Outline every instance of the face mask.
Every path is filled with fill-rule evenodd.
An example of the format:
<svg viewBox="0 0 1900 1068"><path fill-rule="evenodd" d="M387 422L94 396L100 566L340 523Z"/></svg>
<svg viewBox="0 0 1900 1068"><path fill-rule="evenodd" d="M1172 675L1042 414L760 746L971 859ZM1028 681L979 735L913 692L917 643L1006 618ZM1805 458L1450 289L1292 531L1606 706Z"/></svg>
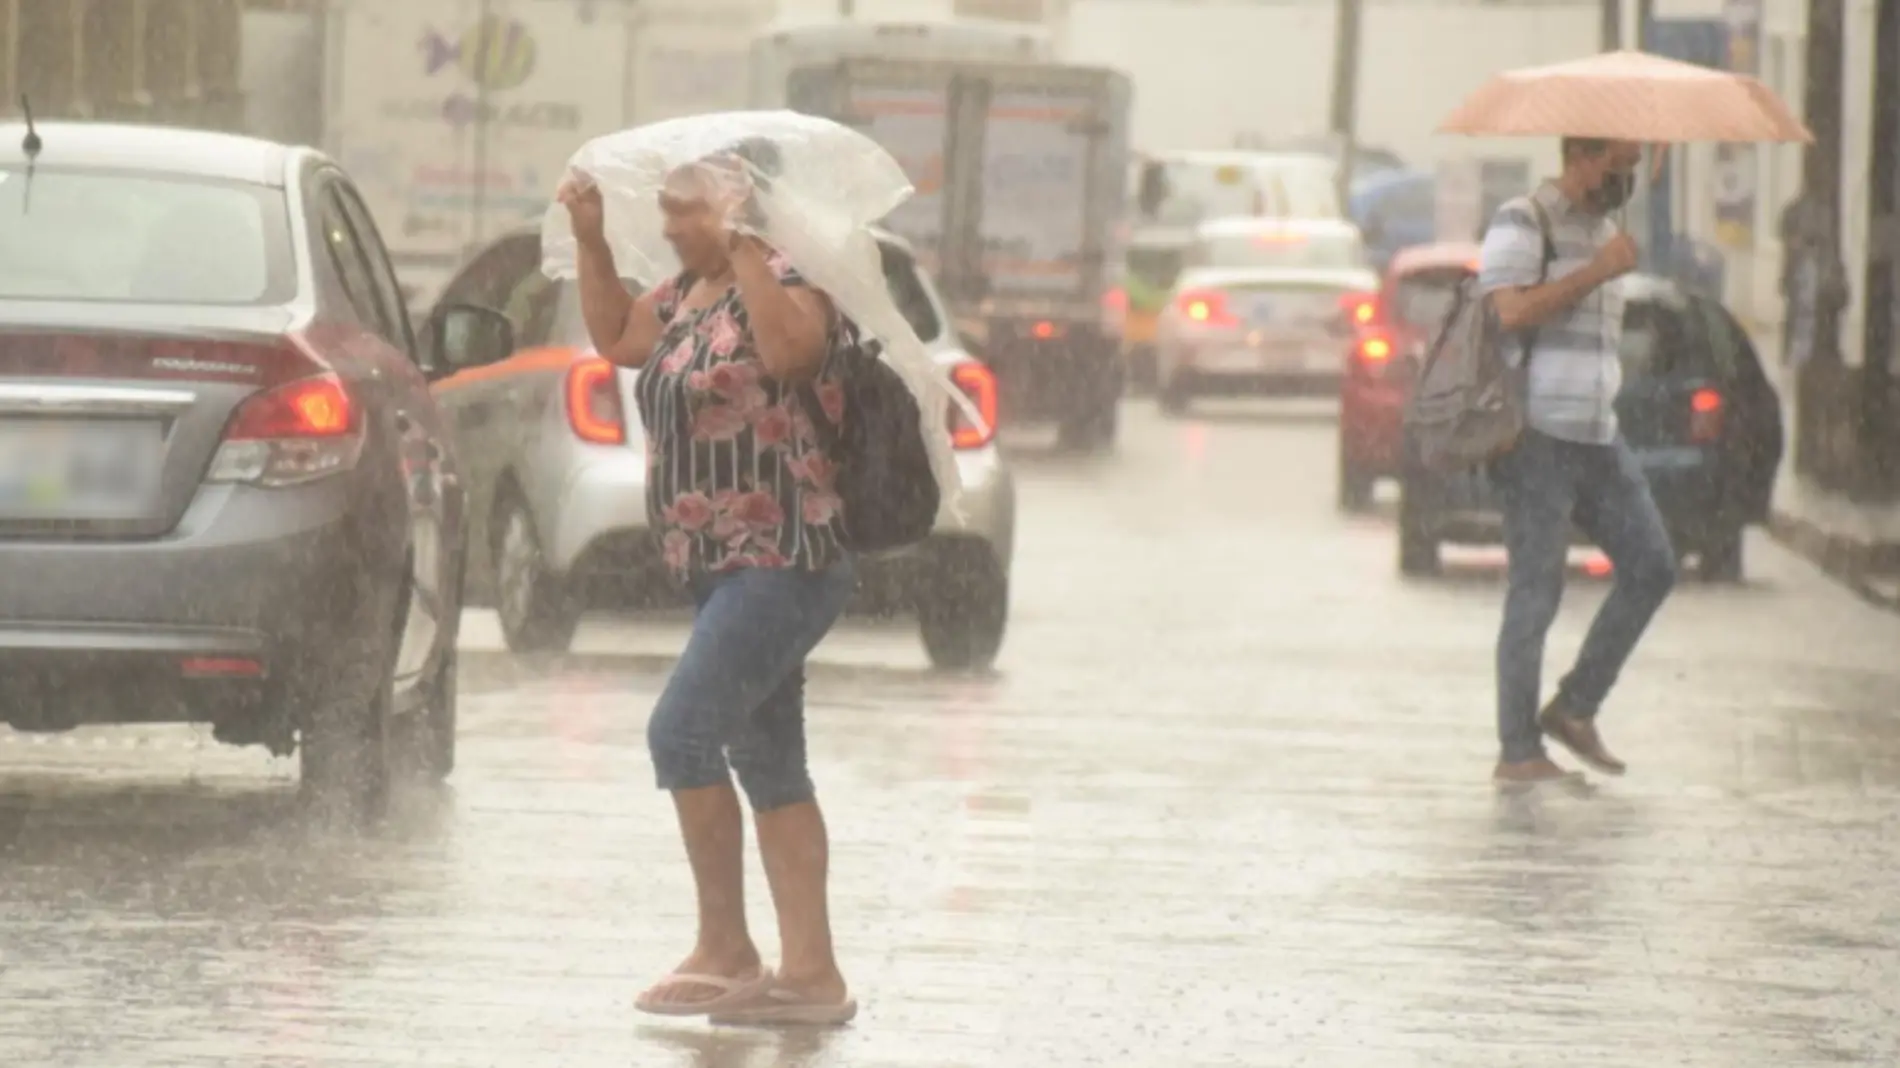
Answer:
<svg viewBox="0 0 1900 1068"><path fill-rule="evenodd" d="M1607 173L1599 185L1589 196L1592 208L1600 214L1607 214L1616 210L1625 204L1633 193L1635 184L1635 174L1613 172Z"/></svg>

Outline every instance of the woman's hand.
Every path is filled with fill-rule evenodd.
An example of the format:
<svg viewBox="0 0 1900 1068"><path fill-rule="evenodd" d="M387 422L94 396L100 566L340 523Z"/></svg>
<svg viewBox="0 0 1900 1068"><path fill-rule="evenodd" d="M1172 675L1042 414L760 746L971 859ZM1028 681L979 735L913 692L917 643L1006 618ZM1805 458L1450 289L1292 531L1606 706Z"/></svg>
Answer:
<svg viewBox="0 0 1900 1068"><path fill-rule="evenodd" d="M758 197L758 186L747 164L736 156L722 156L701 164L708 193L707 199L724 244L730 249L736 249L744 239L762 237L765 224Z"/></svg>
<svg viewBox="0 0 1900 1068"><path fill-rule="evenodd" d="M593 180L574 172L563 181L556 194L556 200L567 208L574 237L581 244L591 246L605 246L604 203L599 187Z"/></svg>

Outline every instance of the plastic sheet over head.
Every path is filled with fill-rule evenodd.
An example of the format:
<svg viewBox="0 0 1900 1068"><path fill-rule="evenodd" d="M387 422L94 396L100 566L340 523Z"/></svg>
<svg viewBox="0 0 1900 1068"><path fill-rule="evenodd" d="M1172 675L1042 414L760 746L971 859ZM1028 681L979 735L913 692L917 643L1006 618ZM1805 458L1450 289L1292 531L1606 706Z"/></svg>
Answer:
<svg viewBox="0 0 1900 1068"><path fill-rule="evenodd" d="M601 137L585 144L569 161L569 175L602 191L605 234L619 273L650 287L677 274L682 267L666 236L659 194L682 174L690 174L709 200L717 202L730 228L757 236L786 256L810 284L825 292L860 328L882 342L883 356L917 395L938 481L946 502L954 501L959 482L948 430L949 405L957 404L964 417L980 425L982 415L950 381L948 368L937 366L899 310L885 280L878 248L870 227L914 192L898 163L869 137L829 120L787 111L719 113L667 121ZM577 249L566 208L552 203L542 226L543 268L551 278L570 279L576 276Z"/></svg>

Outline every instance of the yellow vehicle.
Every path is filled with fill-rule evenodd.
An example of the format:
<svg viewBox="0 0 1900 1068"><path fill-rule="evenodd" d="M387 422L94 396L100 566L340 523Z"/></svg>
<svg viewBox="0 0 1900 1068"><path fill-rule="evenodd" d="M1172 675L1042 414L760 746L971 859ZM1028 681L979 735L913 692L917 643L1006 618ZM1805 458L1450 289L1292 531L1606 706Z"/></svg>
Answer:
<svg viewBox="0 0 1900 1068"><path fill-rule="evenodd" d="M1159 316L1168 304L1186 252L1193 245L1200 222L1227 217L1275 217L1293 219L1335 219L1343 217L1334 179L1336 166L1329 157L1313 152L1191 151L1144 155L1133 161L1134 223L1128 239L1123 286L1109 295L1111 315L1119 322L1124 355L1132 383L1139 387L1153 386L1155 370L1154 335Z"/></svg>

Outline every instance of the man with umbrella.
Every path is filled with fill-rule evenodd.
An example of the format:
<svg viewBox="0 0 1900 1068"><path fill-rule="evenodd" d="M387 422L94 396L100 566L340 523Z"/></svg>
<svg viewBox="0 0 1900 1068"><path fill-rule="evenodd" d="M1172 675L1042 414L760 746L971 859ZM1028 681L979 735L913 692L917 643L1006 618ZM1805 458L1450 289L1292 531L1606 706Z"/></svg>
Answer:
<svg viewBox="0 0 1900 1068"><path fill-rule="evenodd" d="M1542 136L1562 138L1562 173L1535 191L1501 206L1484 239L1480 279L1501 325L1524 343L1508 342L1507 358L1530 360L1524 376L1526 429L1512 447L1490 464L1504 512L1508 589L1497 651L1498 722L1502 752L1494 777L1503 786L1569 778L1544 750L1547 734L1599 772L1621 774L1626 766L1608 751L1595 725L1598 709L1675 579L1675 555L1641 469L1619 432L1614 405L1620 385L1621 298L1613 281L1637 266L1636 244L1611 218L1632 195L1643 143L1694 141L1803 141L1812 136L1759 81L1625 50L1566 63L1503 72L1479 88L1438 129L1476 136ZM1544 640L1559 604L1572 523L1581 528L1612 558L1614 586L1591 625L1575 666L1540 710Z"/></svg>
<svg viewBox="0 0 1900 1068"><path fill-rule="evenodd" d="M1639 463L1619 432L1614 404L1621 384L1620 343L1623 302L1614 281L1638 265L1636 243L1609 218L1631 195L1642 148L1630 142L1567 137L1562 143L1563 173L1532 193L1502 205L1485 235L1479 279L1504 328L1527 337L1526 431L1513 448L1493 462L1491 473L1503 508L1509 584L1497 653L1501 783L1537 782L1567 775L1543 750L1546 733L1600 772L1622 774L1625 765L1608 751L1595 726L1595 713L1675 579L1675 554ZM1573 667L1550 702L1539 709L1543 644L1560 602L1573 520L1612 558L1616 578Z"/></svg>

